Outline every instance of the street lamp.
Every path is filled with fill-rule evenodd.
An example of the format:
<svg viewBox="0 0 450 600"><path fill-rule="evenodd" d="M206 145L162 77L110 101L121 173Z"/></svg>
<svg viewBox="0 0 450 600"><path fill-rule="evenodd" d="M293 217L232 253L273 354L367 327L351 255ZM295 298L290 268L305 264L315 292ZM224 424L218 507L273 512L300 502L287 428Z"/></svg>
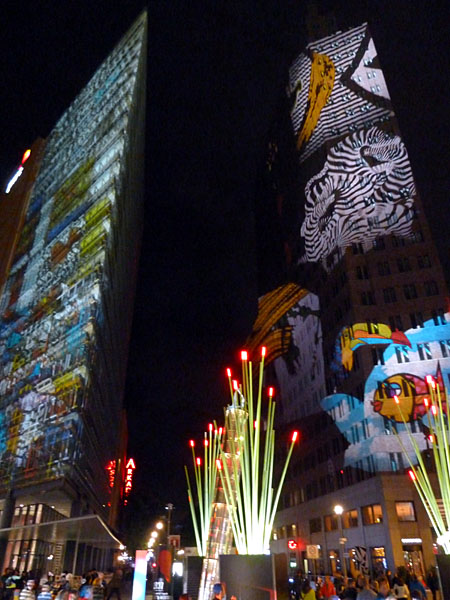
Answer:
<svg viewBox="0 0 450 600"><path fill-rule="evenodd" d="M155 526L157 528L155 529L161 530L163 527L164 526L162 521L158 521Z"/></svg>
<svg viewBox="0 0 450 600"><path fill-rule="evenodd" d="M340 505L336 505L334 508L334 513L338 516L339 520L340 537L339 540L340 547L341 563L343 565L343 569L344 579L347 580L347 569L345 557L345 543L347 540L343 535L342 515L344 511L343 507Z"/></svg>

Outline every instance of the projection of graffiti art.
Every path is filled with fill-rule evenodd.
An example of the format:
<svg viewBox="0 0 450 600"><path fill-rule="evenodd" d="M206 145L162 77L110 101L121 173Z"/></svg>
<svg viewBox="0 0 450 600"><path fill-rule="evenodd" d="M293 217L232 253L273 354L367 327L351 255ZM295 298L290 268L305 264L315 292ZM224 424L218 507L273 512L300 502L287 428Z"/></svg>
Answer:
<svg viewBox="0 0 450 600"><path fill-rule="evenodd" d="M404 414L419 448L425 449L427 442L423 430L427 425L422 418L425 413L424 400L426 393L425 376L434 375L443 390L448 387L450 380L450 315L446 314L444 319L426 321L422 327L403 332L394 332L388 337L388 326L383 324L374 325L387 337L383 341L378 337L377 343L387 345L380 361L373 369L365 383L364 402L348 394L332 394L321 401L322 408L329 413L350 444L345 453L345 464L368 470L395 470L403 466L401 454L402 450L393 432L393 427L397 429L411 459L416 463L416 458L394 399L395 395L399 397ZM346 351L351 354L367 344L359 323L341 331L337 341L338 355L343 364L350 364L343 351L342 342L349 347ZM447 411L448 393L444 390L444 410ZM348 333L353 331L353 337Z"/></svg>
<svg viewBox="0 0 450 600"><path fill-rule="evenodd" d="M386 84L378 62L377 52L366 23L356 28L311 43L307 46L307 50L298 57L291 67L288 93L292 98L291 116L301 163L327 142L366 127L388 122L394 117Z"/></svg>
<svg viewBox="0 0 450 600"><path fill-rule="evenodd" d="M392 233L405 237L410 233L413 216L413 200L415 189L411 168L405 146L398 136L392 136L373 126L370 130L362 130L338 142L329 152L323 169L309 180L305 188L305 218L300 229L305 247L304 261L318 261L327 257L334 249L347 247L358 241L368 248L377 237Z"/></svg>

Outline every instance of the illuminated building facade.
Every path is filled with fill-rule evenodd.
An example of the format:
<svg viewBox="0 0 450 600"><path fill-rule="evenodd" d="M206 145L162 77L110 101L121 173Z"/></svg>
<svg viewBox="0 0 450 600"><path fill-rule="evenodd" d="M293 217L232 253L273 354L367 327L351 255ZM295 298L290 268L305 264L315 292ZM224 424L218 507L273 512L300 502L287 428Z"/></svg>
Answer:
<svg viewBox="0 0 450 600"><path fill-rule="evenodd" d="M60 119L44 144L33 146L21 176L0 199L0 212L15 226L16 235L2 241L1 252L8 257L8 268L0 284L0 474L1 514L0 533L3 566L17 567L20 571L33 569L80 572L93 564L101 568L111 563L110 549L118 546L118 541L106 524L117 525L117 508L125 476L126 428L123 423L122 399L143 206L142 195L145 112L146 39L147 21L143 12ZM116 460L116 494L110 487L108 464Z"/></svg>
<svg viewBox="0 0 450 600"><path fill-rule="evenodd" d="M292 276L310 292L312 313L306 318L301 318L301 303L273 328L291 326L296 347L274 361L273 374L278 380L282 405L280 426L295 426L301 431L300 451L294 456L276 524L272 549L292 554L292 564L313 569L314 562L304 563L308 545L321 546L316 568L328 572L340 568L342 559L339 539L344 537L348 568L375 572L405 564L419 572L434 562L433 537L428 518L410 481L404 474L407 462L393 433L394 426L405 441L405 428L395 407L394 395L398 396L409 416L408 426L425 454L427 449L423 402L428 390L424 379L428 373L450 388L450 317L447 307L447 289L440 262L414 182L407 151L401 137L375 47L367 24L311 42L290 68L288 91L290 107L289 128L278 126L271 143L268 164L271 193L275 193ZM338 503L345 508L339 519L332 510ZM293 552L289 547L289 539L298 544ZM285 164L295 165L289 172Z"/></svg>

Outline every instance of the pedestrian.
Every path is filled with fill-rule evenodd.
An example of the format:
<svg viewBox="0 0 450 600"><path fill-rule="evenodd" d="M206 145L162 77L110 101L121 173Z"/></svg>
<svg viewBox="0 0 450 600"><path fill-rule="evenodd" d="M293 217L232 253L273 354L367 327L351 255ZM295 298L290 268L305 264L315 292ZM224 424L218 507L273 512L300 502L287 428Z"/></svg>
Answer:
<svg viewBox="0 0 450 600"><path fill-rule="evenodd" d="M218 582L213 585L213 599L211 600L222 600L223 596L223 588L222 583Z"/></svg>
<svg viewBox="0 0 450 600"><path fill-rule="evenodd" d="M110 600L111 596L115 594L119 600L121 600L121 594L120 596L121 587L122 583L123 573L122 569L116 569L114 573L112 578L108 584L106 592L106 600Z"/></svg>
<svg viewBox="0 0 450 600"><path fill-rule="evenodd" d="M379 589L377 597L376 595L376 600L383 600L387 599L391 600L395 600L395 596L392 594L388 580L386 576L382 576L378 578L378 583Z"/></svg>
<svg viewBox="0 0 450 600"><path fill-rule="evenodd" d="M408 587L404 582L404 581L401 577L397 576L396 580L393 587L393 591L396 599L399 600L408 600L410 599L410 595Z"/></svg>
<svg viewBox="0 0 450 600"><path fill-rule="evenodd" d="M34 591L35 585L35 581L30 579L26 583L24 588L20 590L19 600L36 600L36 596Z"/></svg>
<svg viewBox="0 0 450 600"><path fill-rule="evenodd" d="M316 595L313 589L311 588L309 580L305 580L302 586L302 589L301 594L302 600L316 600Z"/></svg>
<svg viewBox="0 0 450 600"><path fill-rule="evenodd" d="M360 575L358 578L357 585L359 589L357 596L357 600L372 600L376 598L376 593L371 589L369 584L369 580L367 576Z"/></svg>
<svg viewBox="0 0 450 600"><path fill-rule="evenodd" d="M41 590L37 597L37 600L52 600L52 595L50 589L50 587L48 583L43 583L41 587Z"/></svg>
<svg viewBox="0 0 450 600"><path fill-rule="evenodd" d="M331 596L336 595L336 589L332 581L330 575L326 575L325 580L323 584L320 588L320 593L322 598L327 599L331 598Z"/></svg>
<svg viewBox="0 0 450 600"><path fill-rule="evenodd" d="M430 567L427 572L426 579L426 583L432 594L433 600L437 600L437 592L439 589L439 583L435 568L434 567Z"/></svg>
<svg viewBox="0 0 450 600"><path fill-rule="evenodd" d="M418 592L420 594L419 598L425 600L426 600L427 597L425 588L414 572L411 576L411 577L409 585L409 590L412 597L413 593L414 592Z"/></svg>

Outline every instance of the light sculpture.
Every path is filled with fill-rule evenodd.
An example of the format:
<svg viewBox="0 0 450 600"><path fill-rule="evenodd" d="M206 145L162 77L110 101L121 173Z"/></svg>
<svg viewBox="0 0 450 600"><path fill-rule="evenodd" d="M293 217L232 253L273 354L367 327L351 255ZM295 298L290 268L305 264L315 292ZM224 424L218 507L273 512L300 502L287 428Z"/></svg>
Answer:
<svg viewBox="0 0 450 600"><path fill-rule="evenodd" d="M185 471L188 489L188 497L197 548L199 556L206 556L207 544L214 501L216 490L217 468L219 456L219 449L222 441L223 431L222 427L214 429L212 423L208 427L208 432L204 432L203 447L203 459L195 454L195 440L190 440L189 444L192 451L196 497L197 501L196 504L188 469L185 465Z"/></svg>
<svg viewBox="0 0 450 600"><path fill-rule="evenodd" d="M275 437L274 425L275 407L273 388L269 388L267 412L264 420L262 407L264 363L266 348L262 346L256 390L256 406L254 402L253 385L253 366L246 351L241 352L242 374L242 385L231 379L231 373L227 372L232 400L232 404L236 406L236 399L240 399L240 406L246 413L246 419L237 419L235 434L230 440L227 449L220 448L220 459L218 471L228 509L235 545L239 554L262 554L268 552L272 529L278 503L295 442L298 438L298 431L292 434L286 460L277 486L274 485L274 459Z"/></svg>
<svg viewBox="0 0 450 600"><path fill-rule="evenodd" d="M442 514L421 451L408 426L401 405L401 399L396 395L394 399L404 424L418 464L414 465L403 442L397 431L394 430L401 447L410 465L409 475L414 485L437 534L437 541L446 554L450 554L450 451L449 447L450 433L450 425L448 415L447 395L445 389L441 392L439 385L430 374L426 379L428 386L430 397L424 400L426 414L429 431L428 439L431 444L443 510Z"/></svg>

